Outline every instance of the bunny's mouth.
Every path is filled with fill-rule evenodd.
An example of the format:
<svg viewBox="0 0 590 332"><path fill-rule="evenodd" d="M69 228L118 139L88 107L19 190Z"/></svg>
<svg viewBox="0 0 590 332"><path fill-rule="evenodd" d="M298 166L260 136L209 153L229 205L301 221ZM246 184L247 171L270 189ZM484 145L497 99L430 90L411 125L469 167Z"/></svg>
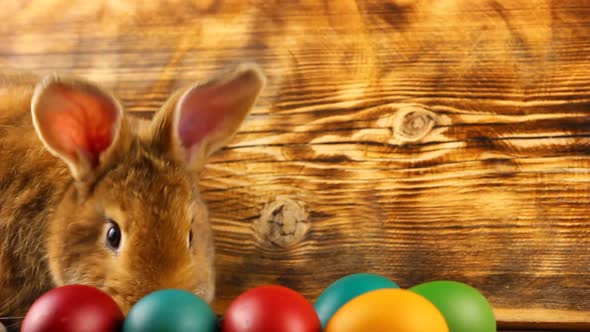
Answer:
<svg viewBox="0 0 590 332"><path fill-rule="evenodd" d="M126 317L133 305L138 302L141 296L134 295L127 293L120 292L116 289L112 287L105 287L100 290L106 293L114 300L121 310Z"/></svg>
<svg viewBox="0 0 590 332"><path fill-rule="evenodd" d="M123 296L117 295L111 295L113 299L117 304L121 310L125 317L126 316L127 316L131 308L137 301L130 301L126 300Z"/></svg>

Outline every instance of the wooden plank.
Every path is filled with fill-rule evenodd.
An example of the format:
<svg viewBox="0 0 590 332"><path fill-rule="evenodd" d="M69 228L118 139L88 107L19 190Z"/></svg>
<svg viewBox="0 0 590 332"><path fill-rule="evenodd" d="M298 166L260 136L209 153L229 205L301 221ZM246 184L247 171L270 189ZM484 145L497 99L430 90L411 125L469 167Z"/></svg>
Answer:
<svg viewBox="0 0 590 332"><path fill-rule="evenodd" d="M432 279L455 279L479 287L494 305L499 321L506 326L543 322L544 326L589 328L590 316L590 228L588 221L590 176L588 138L590 134L590 3L584 0L420 1L322 1L305 0L275 3L263 1L205 1L198 4L174 0L140 4L133 1L32 1L12 1L0 14L0 62L38 72L69 71L100 81L119 95L129 110L148 113L156 109L174 88L205 76L227 65L247 59L260 62L269 76L269 85L255 111L230 146L213 157L200 182L215 225L219 264L219 293L215 308L221 312L243 289L266 283L283 283L313 299L335 278L361 270L387 274L405 287Z"/></svg>
<svg viewBox="0 0 590 332"><path fill-rule="evenodd" d="M510 329L500 329L499 332L564 332L581 331L579 330L573 330L567 329L569 330L559 329L520 329L516 330Z"/></svg>
<svg viewBox="0 0 590 332"><path fill-rule="evenodd" d="M555 329L530 329L522 330L524 329L516 330L508 330L502 329L497 331L502 332L566 332L576 331L578 330L573 330Z"/></svg>

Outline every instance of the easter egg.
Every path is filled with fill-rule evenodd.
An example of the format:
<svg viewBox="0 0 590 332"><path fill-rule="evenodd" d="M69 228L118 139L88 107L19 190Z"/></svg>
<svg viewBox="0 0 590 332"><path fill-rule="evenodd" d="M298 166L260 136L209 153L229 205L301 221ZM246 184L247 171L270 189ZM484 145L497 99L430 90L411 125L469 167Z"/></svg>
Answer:
<svg viewBox="0 0 590 332"><path fill-rule="evenodd" d="M391 332L449 332L448 328L444 318L437 308L425 298L411 291L397 288L399 289L381 289L365 293L351 300L340 308L329 321L326 327L325 332L349 332L368 331Z"/></svg>
<svg viewBox="0 0 590 332"><path fill-rule="evenodd" d="M222 332L259 332L263 331L284 332L321 332L321 325L313 306L304 296L295 291L285 287L269 285L251 289L243 293L234 300L227 309L222 322Z"/></svg>
<svg viewBox="0 0 590 332"><path fill-rule="evenodd" d="M203 300L197 296L187 291L174 289L163 289L149 294L138 301L131 309L123 325L123 332L162 332L166 331L185 332L214 332L216 329L216 315L208 304Z"/></svg>
<svg viewBox="0 0 590 332"><path fill-rule="evenodd" d="M346 276L337 280L325 289L315 301L314 307L320 319L323 328L325 328L329 320L336 311L343 305L352 299L367 292L379 289L390 288L400 288L396 283L383 276L369 273L359 273Z"/></svg>
<svg viewBox="0 0 590 332"><path fill-rule="evenodd" d="M97 288L81 285L70 285L56 288L45 293L36 300L27 312L22 323L21 332L108 332L117 331L123 322L124 315L114 300L108 295Z"/></svg>
<svg viewBox="0 0 590 332"><path fill-rule="evenodd" d="M445 318L449 327L450 332L496 332L496 321L492 307L483 295L476 289L468 285L459 282L451 281L434 281L418 285L410 288L410 290L425 297L436 306Z"/></svg>

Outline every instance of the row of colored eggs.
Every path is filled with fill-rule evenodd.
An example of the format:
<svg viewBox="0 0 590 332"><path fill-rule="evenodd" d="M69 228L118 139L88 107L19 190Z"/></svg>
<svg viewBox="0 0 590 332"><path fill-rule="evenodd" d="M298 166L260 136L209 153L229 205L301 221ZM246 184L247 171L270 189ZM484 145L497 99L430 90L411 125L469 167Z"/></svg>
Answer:
<svg viewBox="0 0 590 332"><path fill-rule="evenodd" d="M373 274L354 274L338 280L331 285L319 296L314 305L322 324L322 328L327 332L380 331L416 332L420 331L441 332L496 332L496 322L492 306L478 290L466 284L454 281L434 281L418 285L408 289L402 289L394 282L382 276Z"/></svg>
<svg viewBox="0 0 590 332"><path fill-rule="evenodd" d="M286 332L347 332L351 331L442 332L496 332L496 324L492 308L482 294L468 285L451 281L438 281L422 284L409 289L402 289L394 282L380 275L363 273L350 275L338 280L328 287L313 304L298 292L283 286L262 286L251 289L238 296L230 305L220 322L208 304L198 297L188 292L172 289L160 290L148 295L135 304L126 318L109 296L95 288L79 285L64 286L47 292L34 303L23 321L21 332L73 331L102 332L139 332L173 331L184 332L257 332L261 331Z"/></svg>

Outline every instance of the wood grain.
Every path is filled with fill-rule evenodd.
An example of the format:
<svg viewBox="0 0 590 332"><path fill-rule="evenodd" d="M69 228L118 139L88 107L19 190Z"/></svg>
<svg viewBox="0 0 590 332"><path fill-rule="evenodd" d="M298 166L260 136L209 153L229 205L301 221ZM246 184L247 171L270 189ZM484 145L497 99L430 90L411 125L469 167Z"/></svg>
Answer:
<svg viewBox="0 0 590 332"><path fill-rule="evenodd" d="M129 110L150 115L173 89L238 61L258 61L269 75L269 86L240 134L223 151L213 156L200 181L215 226L219 262L219 294L215 307L220 313L242 290L266 283L279 283L293 287L313 299L332 281L351 272L367 271L388 275L405 288L434 278L464 281L480 289L494 306L500 326L590 329L590 226L588 222L590 178L590 2L582 0L484 1L451 0L233 1L106 1L24 0L3 4L9 8L0 12L0 60L3 64L38 72L67 71L94 79L115 91ZM264 211L284 196L305 210L306 220L295 219L287 210ZM274 236L265 236L256 225L261 216L268 216ZM282 241L270 240L281 234L299 234Z"/></svg>

